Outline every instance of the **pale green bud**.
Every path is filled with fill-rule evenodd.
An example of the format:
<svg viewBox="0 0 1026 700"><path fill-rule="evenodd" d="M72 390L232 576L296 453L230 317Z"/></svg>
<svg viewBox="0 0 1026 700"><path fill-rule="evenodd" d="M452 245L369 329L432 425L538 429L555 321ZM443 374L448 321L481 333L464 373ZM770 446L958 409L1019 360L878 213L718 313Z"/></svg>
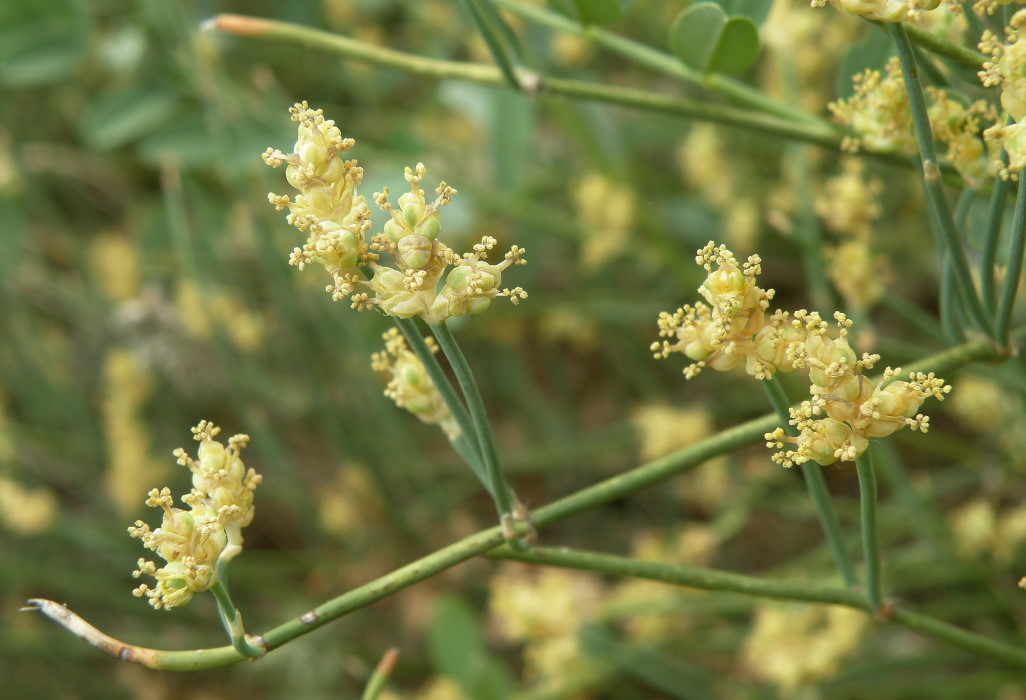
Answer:
<svg viewBox="0 0 1026 700"><path fill-rule="evenodd" d="M403 237L398 243L398 251L401 263L406 268L421 269L429 263L434 249L434 242L423 236L412 234Z"/></svg>

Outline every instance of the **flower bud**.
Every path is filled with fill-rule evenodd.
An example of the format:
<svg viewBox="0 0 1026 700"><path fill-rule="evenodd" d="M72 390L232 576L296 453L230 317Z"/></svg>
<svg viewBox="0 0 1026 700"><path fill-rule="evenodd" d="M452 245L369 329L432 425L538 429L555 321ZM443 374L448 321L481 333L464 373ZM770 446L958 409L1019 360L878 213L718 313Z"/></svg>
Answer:
<svg viewBox="0 0 1026 700"><path fill-rule="evenodd" d="M427 238L432 241L436 239L440 231L440 214L437 210L433 210L423 217L415 227L414 232Z"/></svg>
<svg viewBox="0 0 1026 700"><path fill-rule="evenodd" d="M421 269L430 262L435 246L434 242L423 236L412 234L403 237L398 243L398 252L401 265L405 268Z"/></svg>

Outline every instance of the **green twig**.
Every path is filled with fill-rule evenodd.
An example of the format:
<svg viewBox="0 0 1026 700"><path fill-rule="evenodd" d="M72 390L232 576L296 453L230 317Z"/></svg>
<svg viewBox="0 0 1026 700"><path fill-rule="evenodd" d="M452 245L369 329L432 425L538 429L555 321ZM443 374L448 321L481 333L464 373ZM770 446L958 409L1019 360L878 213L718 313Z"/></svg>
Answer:
<svg viewBox="0 0 1026 700"><path fill-rule="evenodd" d="M232 642L233 647L241 656L251 659L256 659L266 654L267 649L260 640L251 637L245 633L241 615L232 602L226 586L222 580L218 578L210 589L217 601L220 616Z"/></svg>
<svg viewBox="0 0 1026 700"><path fill-rule="evenodd" d="M533 86L533 92L598 101L749 129L773 135L816 144L839 151L844 132L828 124L794 120L755 112L750 109L714 104L621 87L547 77L528 71L518 70L519 84ZM312 49L324 51L426 77L440 79L458 79L498 86L506 85L501 71L493 65L439 60L412 55L305 26L240 15L220 14L204 26L227 33L265 40L281 41ZM889 154L873 154L892 162L908 164L904 156Z"/></svg>
<svg viewBox="0 0 1026 700"><path fill-rule="evenodd" d="M514 501L510 488L502 476L493 435L480 392L469 365L445 321L429 325L441 350L452 368L462 392L468 408L474 432L480 452L491 493L501 518L513 515Z"/></svg>
<svg viewBox="0 0 1026 700"><path fill-rule="evenodd" d="M886 23L888 32L895 46L901 66L921 159L923 183L931 219L936 227L944 248L950 254L959 295L976 325L988 335L993 336L992 324L977 295L966 258L945 196L921 83L919 79L908 37L902 23Z"/></svg>
<svg viewBox="0 0 1026 700"><path fill-rule="evenodd" d="M393 647L388 650L379 662L372 674L361 697L361 700L376 700L383 689L388 679L398 660L399 654L399 650Z"/></svg>
<svg viewBox="0 0 1026 700"><path fill-rule="evenodd" d="M1023 262L1023 256L1026 251L1026 170L1019 172L1019 182L1016 203L1012 223L1012 238L1010 251L999 303L996 324L996 339L1003 347L1009 344L1009 326L1015 299L1019 285Z"/></svg>
<svg viewBox="0 0 1026 700"><path fill-rule="evenodd" d="M870 451L868 447L863 454L856 458L856 467L860 490L860 505L861 527L866 570L866 585L867 595L872 611L877 614L883 614L880 574L880 557L877 534L877 485Z"/></svg>
<svg viewBox="0 0 1026 700"><path fill-rule="evenodd" d="M544 527L582 512L619 499L694 468L706 460L761 442L764 434L778 425L778 416L772 413L720 432L686 448L580 490L532 512L534 526ZM313 609L268 631L254 640L270 651L349 613L365 607L505 543L502 527L493 527L465 538L328 601ZM160 670L189 671L214 669L246 660L233 646L179 651L149 649L127 644L104 634L61 604L43 599L31 599L23 610L40 612L73 634L115 658ZM978 641L977 636L936 620L897 609L892 620L959 646L975 650L1013 665L1022 665L1026 656L1021 650L988 640ZM907 365L903 374L918 371L948 372L971 362L999 359L1001 352L988 341L977 341L952 348ZM1026 336L1026 327L1014 332L1016 337ZM521 532L526 533L528 525L517 523ZM858 595L851 591L841 591L842 596Z"/></svg>
<svg viewBox="0 0 1026 700"><path fill-rule="evenodd" d="M853 590L827 588L804 582L775 581L721 571L639 560L632 558L560 548L535 548L528 552L517 552L505 547L490 553L491 557L544 565L590 571L611 575L635 577L696 589L729 592L774 599L844 606L873 613L875 609L868 598ZM949 643L970 652L1021 668L1026 668L1026 650L948 624L931 617L895 607L891 621L917 631L926 636Z"/></svg>
<svg viewBox="0 0 1026 700"><path fill-rule="evenodd" d="M977 71L981 70L988 57L978 52L958 44L943 39L911 23L903 23L902 26L909 40L919 46L958 65ZM872 22L878 26L886 25L889 31L891 23L879 22ZM966 15L972 15L968 11Z"/></svg>
<svg viewBox="0 0 1026 700"><path fill-rule="evenodd" d="M790 120L822 125L827 125L822 119L770 98L763 93L740 81L719 73L705 73L692 69L675 56L655 49L594 25L585 26L562 15L532 4L511 0L491 0L497 5L543 26L584 39L644 66L689 84L699 86L725 95L748 107Z"/></svg>
<svg viewBox="0 0 1026 700"><path fill-rule="evenodd" d="M514 65L507 47L507 37L497 24L496 19L501 23L501 18L494 12L486 14L491 8L486 3L484 8L479 0L460 0L462 5L478 30L508 85L518 92L524 89L516 74Z"/></svg>
<svg viewBox="0 0 1026 700"><path fill-rule="evenodd" d="M811 498L838 568L846 585L852 587L857 585L854 567L846 546L821 468L817 463L805 462L800 467ZM760 382L770 401L787 435L795 436L799 433L790 422L789 408L791 404L778 378L774 375L771 379Z"/></svg>
<svg viewBox="0 0 1026 700"><path fill-rule="evenodd" d="M491 485L477 441L474 427L467 410L438 361L436 355L431 351L413 320L393 317L393 321L402 333L411 349L421 362L460 429L460 435L457 440L451 441L455 450L468 465L488 491L492 492Z"/></svg>

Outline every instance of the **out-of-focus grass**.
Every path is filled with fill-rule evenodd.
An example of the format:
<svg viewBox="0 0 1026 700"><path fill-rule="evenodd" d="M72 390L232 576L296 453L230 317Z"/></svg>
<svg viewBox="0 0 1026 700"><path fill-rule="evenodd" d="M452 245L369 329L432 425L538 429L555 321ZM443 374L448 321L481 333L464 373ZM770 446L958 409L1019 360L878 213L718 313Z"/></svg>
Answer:
<svg viewBox="0 0 1026 700"><path fill-rule="evenodd" d="M388 320L329 301L317 269L299 273L285 263L298 238L264 197L286 186L258 157L267 145L288 148L296 136L285 109L306 98L357 139L367 195L385 185L402 190L402 167L421 161L461 192L442 220L447 242L463 245L486 233L527 248L530 265L514 272L531 298L455 325L489 404L504 462L522 498L535 506L638 462L638 434L629 417L645 404L700 409L716 427L767 411L748 380L709 374L686 385L673 364L650 360L655 313L693 299L699 276L691 252L711 238L730 240L728 212L684 183L674 152L691 127L677 120L448 82L428 81L294 49L200 33L200 22L212 12L235 11L316 25L423 55L488 60L468 23L449 2L172 3L62 0L48 3L6 3L0 14L0 330L0 528L0 650L7 694L18 698L354 697L381 652L396 644L404 651L395 684L411 693L443 668L424 642L437 595L444 590L462 597L512 678L521 670L513 649L498 643L483 613L493 563L473 563L298 641L256 663L192 676L166 676L116 663L37 617L14 612L28 596L60 600L116 637L144 646L188 648L225 644L211 598L170 613L155 613L129 594L138 547L124 529L144 513L143 494L156 485L183 491L188 478L169 456L201 417L254 437L246 461L264 475L244 553L233 565L233 596L255 632L493 521L491 506L439 433L390 406L368 364ZM641 531L709 526L718 533L714 563L727 568L810 577L831 567L797 475L774 468L763 450L723 462L715 479L695 474L543 532L545 541L627 552ZM922 603L947 619L1002 633L1021 623L1005 579L970 557L954 567L943 504L958 505L984 476L1005 485L1017 471L1002 451L941 432L894 448L912 472L884 466L883 530L892 589ZM651 598L661 614L680 617L693 632L663 641L640 657L613 625L586 644L612 678L594 697L639 697L675 679L685 687L736 687L756 698L769 693L730 661L746 634L752 604L723 597L724 609L672 592ZM778 172L789 153L747 134L725 132L738 195L752 196L759 211L751 250L763 253L766 286L776 286L782 307L807 305L792 244L766 224L793 202ZM1009 685L1015 676L988 667L975 676L965 656L927 645L903 667L866 641L855 665L827 686L834 697L856 697L877 672L894 678L894 698L918 662L961 672L967 688ZM548 73L588 75L660 91L681 88L532 27L519 27L532 57ZM588 238L611 234L574 208L576 187L590 175L603 176L633 197L636 206L621 246L589 254ZM639 0L616 29L660 46L666 10ZM904 332L900 319L881 311L877 337L898 347L895 364L938 345ZM898 203L913 187L903 171L884 171L898 186L884 194L896 230L917 213ZM828 472L844 522L854 523L854 473ZM929 302L930 279L907 274L895 284L903 298ZM667 670L666 660L682 658L697 666ZM998 568L1026 563L1017 549ZM889 645L919 644L892 634Z"/></svg>

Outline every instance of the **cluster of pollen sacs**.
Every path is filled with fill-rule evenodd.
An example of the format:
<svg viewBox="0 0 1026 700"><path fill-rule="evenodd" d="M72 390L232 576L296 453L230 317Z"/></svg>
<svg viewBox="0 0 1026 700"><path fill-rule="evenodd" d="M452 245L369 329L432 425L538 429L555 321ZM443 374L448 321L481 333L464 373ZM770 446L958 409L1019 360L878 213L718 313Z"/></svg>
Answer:
<svg viewBox="0 0 1026 700"><path fill-rule="evenodd" d="M982 189L996 173L1006 179L1016 179L1018 172L1026 167L1026 66L1026 41L1021 40L1020 30L1026 22L1026 10L1020 10L1012 16L1002 39L989 29L983 32L978 48L989 57L979 74L983 87L998 87L1003 116L989 100L979 99L967 104L942 89L927 87L928 116L933 138L947 147L945 157L971 189ZM894 57L883 72L869 69L854 76L854 94L850 97L833 102L829 106L836 119L850 129L853 134L845 139L843 147L852 152L861 148L878 151L913 152L912 123L899 64ZM831 0L839 9L875 20L901 22L914 20L921 12L939 8L939 0ZM975 14L985 16L993 14L997 8L1021 0L977 0L971 7ZM964 10L959 3L950 1L939 12L960 13ZM813 6L824 6L827 0L813 0ZM1001 150L1008 155L1007 165L1001 161Z"/></svg>
<svg viewBox="0 0 1026 700"><path fill-rule="evenodd" d="M429 203L419 185L427 171L422 163L404 172L411 189L399 197L396 206L391 205L387 188L373 196L375 203L391 217L381 232L367 238L372 227L369 204L356 190L364 174L357 161L338 158L356 144L352 138L344 138L334 121L325 119L322 112L302 101L291 108L292 119L300 124L293 154L269 148L262 157L272 168L285 164L287 181L301 193L293 199L286 195L268 194L269 201L279 210L289 209L288 222L308 235L307 243L293 251L289 262L301 269L314 262L323 265L333 279L326 289L335 301L348 298L357 310L376 308L391 316L406 318L418 316L433 324L454 316L483 313L495 297L505 297L515 304L528 295L521 287L501 288L502 272L510 266L526 264L523 249L513 245L498 264L487 260L498 241L487 235L462 257L439 240L441 208L449 204L456 190L442 181L434 191L437 197ZM381 264L380 253L388 253L395 263L394 267ZM363 273L368 270L373 274L368 280Z"/></svg>
<svg viewBox="0 0 1026 700"><path fill-rule="evenodd" d="M992 57L984 65L979 75L984 87L999 87L1001 105L1014 123L1009 124L997 123L983 133L990 142L1000 143L1008 155L1010 163L999 172L1003 178L1015 177L1017 173L1026 167L1026 98L1026 41L1019 33L1026 21L1026 10L1020 10L1013 15L1005 32L1006 43L1002 43L990 30L984 32L979 45L980 50Z"/></svg>
<svg viewBox="0 0 1026 700"><path fill-rule="evenodd" d="M871 438L884 437L903 427L927 432L930 419L917 412L927 397L942 399L952 388L932 374L913 373L905 380L898 380L901 368L886 368L882 380L874 384L863 374L879 361L879 355L863 354L860 359L848 344L848 330L853 323L841 312L835 312L836 338L818 312L777 310L766 313L774 291L759 289L754 278L761 271L759 256L751 256L741 268L726 247L711 242L699 251L695 261L709 273L699 290L709 304L684 305L673 314L662 312L657 322L662 340L650 346L658 359L679 351L694 362L683 370L689 380L706 367L725 372L744 363L748 373L761 381L771 379L776 372L808 371L811 398L791 410L791 421L800 435L788 436L782 427L766 435L769 447L778 449L772 460L786 467L812 460L824 466L837 461L853 461L865 451Z"/></svg>
<svg viewBox="0 0 1026 700"><path fill-rule="evenodd" d="M414 354L398 329L392 328L383 334L386 349L372 354L372 370L390 376L384 393L400 407L405 409L425 423L439 426L452 441L459 437L460 429L420 359ZM428 347L433 354L439 350L433 338L425 338Z"/></svg>
<svg viewBox="0 0 1026 700"><path fill-rule="evenodd" d="M158 581L154 588L143 583L132 592L138 597L146 597L155 609L171 609L186 604L195 593L207 590L217 581L217 564L233 557L242 549L241 529L250 523L254 517L253 492L262 479L253 469L246 469L239 452L248 443L249 437L241 434L230 437L227 446L214 439L221 430L209 421L201 421L192 431L200 446L195 461L180 448L173 452L179 465L188 467L192 473L192 490L180 498L189 509L176 508L169 488L151 490L146 501L147 506L163 509L162 524L155 530L141 520L128 529L131 536L141 539L144 545L167 562L159 569L154 562L140 559L132 576L150 575Z"/></svg>

